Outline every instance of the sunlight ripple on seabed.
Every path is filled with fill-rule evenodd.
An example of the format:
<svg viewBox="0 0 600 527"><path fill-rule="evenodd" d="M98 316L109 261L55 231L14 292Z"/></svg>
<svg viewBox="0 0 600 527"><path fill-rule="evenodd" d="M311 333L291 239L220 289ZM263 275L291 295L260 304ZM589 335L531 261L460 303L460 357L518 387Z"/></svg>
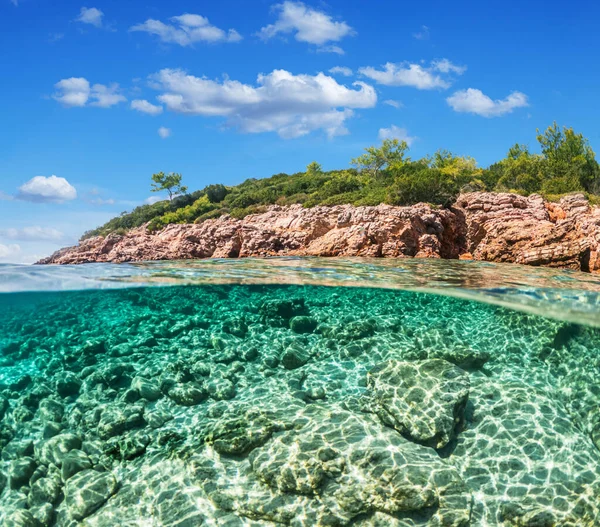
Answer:
<svg viewBox="0 0 600 527"><path fill-rule="evenodd" d="M596 303L600 281L593 276L538 269L456 262L291 259L188 262L70 268L0 267L0 298L0 525L97 526L332 526L591 526L600 524L600 333Z"/></svg>

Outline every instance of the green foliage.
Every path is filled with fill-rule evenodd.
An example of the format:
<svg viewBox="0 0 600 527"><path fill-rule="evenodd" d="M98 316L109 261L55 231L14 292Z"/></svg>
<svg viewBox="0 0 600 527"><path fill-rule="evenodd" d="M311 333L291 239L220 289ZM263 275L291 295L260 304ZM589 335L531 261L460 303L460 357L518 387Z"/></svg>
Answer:
<svg viewBox="0 0 600 527"><path fill-rule="evenodd" d="M173 223L197 223L226 214L239 218L264 211L269 204L283 205L300 204L305 206L349 204L360 206L384 203L402 205L424 202L442 206L452 203L460 192L481 191L508 191L524 195L539 193L553 199L573 191L586 192L592 201L600 199L594 194L600 192L600 169L588 141L570 128L560 128L554 124L543 133L537 133L542 153L532 153L526 145L516 144L510 148L505 158L485 169L478 167L474 158L455 155L443 149L421 160L412 160L407 156L408 144L397 140L384 140L381 145L367 148L365 153L351 162L356 168L324 172L320 164L314 161L307 166L305 171L290 175L281 173L265 179L248 179L237 186L227 187L221 184L213 184L191 194L176 195L187 191L181 184L181 175L158 173L153 176L155 190L167 190L172 199L138 207L130 213L124 213L98 228L85 234L83 238L111 233L122 233L145 224L153 231Z"/></svg>
<svg viewBox="0 0 600 527"><path fill-rule="evenodd" d="M357 167L360 171L364 171L376 178L385 167L391 169L398 168L405 162L410 160L403 157L409 148L405 141L400 141L397 139L385 139L380 147L371 146L365 149L365 153L351 161L352 165Z"/></svg>
<svg viewBox="0 0 600 527"><path fill-rule="evenodd" d="M219 203L223 201L228 193L228 188L221 184L213 184L205 187L204 192L211 203Z"/></svg>
<svg viewBox="0 0 600 527"><path fill-rule="evenodd" d="M181 174L173 173L165 174L163 171L152 175L151 191L154 192L167 191L169 195L169 199L172 200L175 194L185 194L187 191L187 187L181 185L182 178Z"/></svg>
<svg viewBox="0 0 600 527"><path fill-rule="evenodd" d="M315 161L312 161L306 168L306 175L309 177L313 177L321 175L323 172L321 165Z"/></svg>

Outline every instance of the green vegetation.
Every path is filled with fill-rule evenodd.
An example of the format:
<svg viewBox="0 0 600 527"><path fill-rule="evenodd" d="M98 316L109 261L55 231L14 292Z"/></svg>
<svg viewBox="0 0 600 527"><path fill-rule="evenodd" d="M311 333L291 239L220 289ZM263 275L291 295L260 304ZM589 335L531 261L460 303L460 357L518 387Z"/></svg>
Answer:
<svg viewBox="0 0 600 527"><path fill-rule="evenodd" d="M169 195L169 200L173 199L174 195L179 194L185 194L187 191L187 187L181 185L182 178L181 174L173 173L166 174L161 172L152 175L152 180L151 191L156 192L167 191Z"/></svg>
<svg viewBox="0 0 600 527"><path fill-rule="evenodd" d="M159 173L152 176L153 191L166 190L170 199L138 207L130 213L124 213L95 230L87 232L83 238L115 232L120 233L147 223L152 232L172 223L196 223L225 214L238 218L265 210L266 206L273 204L283 205L300 204L304 206L351 204L359 206L380 204L405 205L421 202L442 206L449 206L460 192L481 191L515 192L524 195L539 193L552 200L571 192L585 192L596 202L600 193L600 167L587 140L571 128L559 128L555 123L537 137L542 152L533 154L527 146L517 144L510 148L505 158L487 168L479 168L474 158L455 155L443 149L422 159L414 160L407 156L409 148L405 141L387 139L380 146L367 148L364 154L351 161L353 168L324 172L318 162L311 162L305 171L290 175L279 174L263 179L249 179L238 185L229 187L219 184L213 184L187 195L187 188L181 185L181 175Z"/></svg>

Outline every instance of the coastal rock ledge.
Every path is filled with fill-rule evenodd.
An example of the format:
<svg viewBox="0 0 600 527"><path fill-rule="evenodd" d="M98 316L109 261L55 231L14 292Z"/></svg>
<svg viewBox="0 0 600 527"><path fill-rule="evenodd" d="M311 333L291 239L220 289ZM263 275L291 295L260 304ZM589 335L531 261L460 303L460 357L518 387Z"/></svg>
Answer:
<svg viewBox="0 0 600 527"><path fill-rule="evenodd" d="M540 195L520 196L515 194L474 192L461 194L450 208L436 208L423 203L404 207L384 205L355 207L350 205L304 208L300 205L269 207L264 213L249 215L240 221L227 215L198 224L175 224L150 234L144 225L123 235L96 236L83 241L77 246L64 248L37 263L42 264L78 264L96 262L121 262L155 260L281 256L333 256L458 258L557 267L593 272L600 271L600 207L591 206L583 194L568 195L556 203L545 201Z"/></svg>

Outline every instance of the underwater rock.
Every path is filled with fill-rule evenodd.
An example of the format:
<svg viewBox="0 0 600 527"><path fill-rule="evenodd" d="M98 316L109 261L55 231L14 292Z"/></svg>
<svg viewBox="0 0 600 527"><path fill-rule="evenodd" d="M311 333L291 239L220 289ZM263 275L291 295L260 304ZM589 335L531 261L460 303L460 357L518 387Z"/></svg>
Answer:
<svg viewBox="0 0 600 527"><path fill-rule="evenodd" d="M211 397L216 400L228 400L233 399L236 395L236 389L234 384L231 380L224 378L217 377L209 381L206 386L208 392Z"/></svg>
<svg viewBox="0 0 600 527"><path fill-rule="evenodd" d="M66 433L64 434L60 434L48 440L41 444L41 447L36 447L36 455L41 463L48 465L52 464L60 467L65 456L72 450L81 448L81 439L77 436L71 433Z"/></svg>
<svg viewBox="0 0 600 527"><path fill-rule="evenodd" d="M383 423L393 427L404 436L418 443L436 448L442 448L452 440L464 421L464 413L469 394L469 377L467 373L446 361L439 359L434 359L418 362L404 362L392 360L378 365L369 371L367 378L368 396L365 403L368 410L376 413Z"/></svg>
<svg viewBox="0 0 600 527"><path fill-rule="evenodd" d="M136 390L141 398L143 398L151 402L158 400L162 397L162 393L159 386L153 382L136 376L133 380L131 385L132 389Z"/></svg>
<svg viewBox="0 0 600 527"><path fill-rule="evenodd" d="M32 484L28 497L28 504L30 508L43 505L47 503L52 505L56 503L59 497L62 487L60 479L57 475L48 475L50 476L40 478Z"/></svg>
<svg viewBox="0 0 600 527"><path fill-rule="evenodd" d="M104 408L98 426L98 434L103 440L123 433L128 430L142 426L146 423L143 416L144 412L143 406L120 406L112 405Z"/></svg>
<svg viewBox="0 0 600 527"><path fill-rule="evenodd" d="M346 411L333 411L324 409L314 410L305 427L284 432L250 453L249 460L255 474L271 488L285 494L289 493L312 497L319 495L319 501L335 516L334 525L345 525L358 515L379 511L394 515L430 511L435 519L428 525L467 525L470 511L470 493L456 470L446 464L430 449L410 442L395 433Z"/></svg>
<svg viewBox="0 0 600 527"><path fill-rule="evenodd" d="M207 399L209 394L203 386L194 382L188 382L190 383L176 384L169 389L167 394L169 398L178 404L184 406L193 406L201 403Z"/></svg>
<svg viewBox="0 0 600 527"><path fill-rule="evenodd" d="M264 444L276 432L288 429L291 425L282 420L271 411L251 408L246 410L240 409L232 411L212 425L204 436L204 441L208 444L212 445L215 450L221 454L232 455L245 455L255 448Z"/></svg>
<svg viewBox="0 0 600 527"><path fill-rule="evenodd" d="M50 399L46 399L40 402L39 409L39 416L42 422L46 422L48 421L60 423L62 419L64 412L64 405L54 400Z"/></svg>
<svg viewBox="0 0 600 527"><path fill-rule="evenodd" d="M469 487L478 489L473 508L473 524L496 524L502 516L506 524L514 527L596 525L600 518L600 453L586 436L574 426L564 408L553 394L545 393L524 382L472 377L470 399L475 410L465 430L458 437L457 444L452 454L452 461Z"/></svg>
<svg viewBox="0 0 600 527"><path fill-rule="evenodd" d="M60 396L65 397L74 396L78 394L81 386L81 382L77 376L71 372L63 372L56 378L56 390Z"/></svg>
<svg viewBox="0 0 600 527"><path fill-rule="evenodd" d="M303 366L310 360L311 354L299 344L293 344L284 351L281 357L281 362L286 370L293 370L299 368Z"/></svg>
<svg viewBox="0 0 600 527"><path fill-rule="evenodd" d="M301 334L306 333L312 333L317 327L318 323L314 318L306 316L294 316L290 321L290 328L293 332Z"/></svg>
<svg viewBox="0 0 600 527"><path fill-rule="evenodd" d="M92 464L87 454L81 450L73 449L66 454L62 461L61 472L62 481L66 481L71 477L77 473L92 467Z"/></svg>
<svg viewBox="0 0 600 527"><path fill-rule="evenodd" d="M9 470L9 476L11 488L18 489L23 486L27 485L37 466L35 460L29 457L24 457L19 459L12 461Z"/></svg>
<svg viewBox="0 0 600 527"><path fill-rule="evenodd" d="M268 318L275 319L279 318L288 321L295 317L309 315L309 311L303 298L298 298L289 300L281 299L268 299L262 302L259 308L259 312L263 317Z"/></svg>
<svg viewBox="0 0 600 527"><path fill-rule="evenodd" d="M443 348L430 351L427 354L430 359L436 358L445 360L457 366L462 369L469 371L474 370L479 370L489 361L491 357L489 352L473 349L467 346L455 346L449 349Z"/></svg>
<svg viewBox="0 0 600 527"><path fill-rule="evenodd" d="M32 515L30 511L24 510L17 510L10 514L5 518L4 525L6 527L40 527L41 525L36 518Z"/></svg>
<svg viewBox="0 0 600 527"><path fill-rule="evenodd" d="M94 512L108 500L117 491L117 482L114 476L109 472L100 473L90 469L80 472L68 480L65 489L65 502L70 516L76 520L82 520Z"/></svg>

